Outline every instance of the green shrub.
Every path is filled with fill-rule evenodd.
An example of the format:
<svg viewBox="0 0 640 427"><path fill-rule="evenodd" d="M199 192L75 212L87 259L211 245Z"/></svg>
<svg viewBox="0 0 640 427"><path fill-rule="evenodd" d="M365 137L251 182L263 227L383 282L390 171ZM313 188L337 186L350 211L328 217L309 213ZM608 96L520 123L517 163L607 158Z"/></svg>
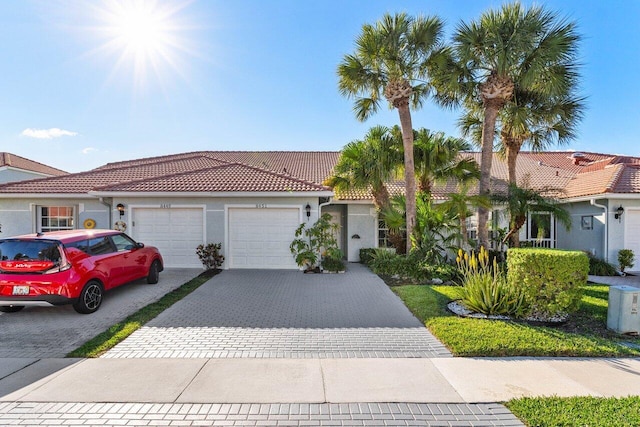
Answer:
<svg viewBox="0 0 640 427"><path fill-rule="evenodd" d="M634 254L632 250L628 249L621 249L618 253L618 261L621 273L622 272L623 274L626 268L630 268L634 266Z"/></svg>
<svg viewBox="0 0 640 427"><path fill-rule="evenodd" d="M345 265L342 259L328 256L324 256L322 260L321 265L323 270L332 272L345 271Z"/></svg>
<svg viewBox="0 0 640 427"><path fill-rule="evenodd" d="M210 270L219 268L225 260L224 256L220 254L221 247L221 243L213 244L215 243L210 243L206 245L202 244L197 246L196 253L201 261L206 270Z"/></svg>
<svg viewBox="0 0 640 427"><path fill-rule="evenodd" d="M617 272L615 266L601 259L592 256L588 254L589 258L589 274L599 276L613 276L617 275Z"/></svg>
<svg viewBox="0 0 640 427"><path fill-rule="evenodd" d="M477 256L473 251L470 255L460 250L456 260L462 275L462 287L458 288L461 301L466 308L475 312L490 315L501 315L521 317L528 311L525 302L525 295L522 289L509 284L505 274L500 267L495 257L493 257L493 262L489 261L490 257L487 251L482 246Z"/></svg>
<svg viewBox="0 0 640 427"><path fill-rule="evenodd" d="M332 217L329 213L325 213L311 226L308 229L306 224L302 222L295 232L295 238L290 245L290 250L293 255L298 266L308 271L315 269L320 261L321 263L324 256L328 254L329 257L340 260L343 256L342 252L338 249L338 243L336 237L339 226L331 221Z"/></svg>
<svg viewBox="0 0 640 427"><path fill-rule="evenodd" d="M376 249L374 248L363 248L359 250L359 252L360 262L366 265L369 265L373 259Z"/></svg>
<svg viewBox="0 0 640 427"><path fill-rule="evenodd" d="M507 255L508 272L507 277L510 285L521 288L525 295L525 302L530 308L530 314L536 316L545 318L572 313L578 309L582 295L581 286L586 285L589 268L588 256L582 251L568 251L549 249L532 249L513 248L508 250Z"/></svg>
<svg viewBox="0 0 640 427"><path fill-rule="evenodd" d="M386 249L375 249L372 254L372 259L368 264L372 271L377 274L390 277L397 276L402 279L418 283L429 281L435 278L441 279L443 282L450 281L457 273L457 269L453 266L446 264L433 264L423 257L417 252L412 252L408 255L401 255Z"/></svg>

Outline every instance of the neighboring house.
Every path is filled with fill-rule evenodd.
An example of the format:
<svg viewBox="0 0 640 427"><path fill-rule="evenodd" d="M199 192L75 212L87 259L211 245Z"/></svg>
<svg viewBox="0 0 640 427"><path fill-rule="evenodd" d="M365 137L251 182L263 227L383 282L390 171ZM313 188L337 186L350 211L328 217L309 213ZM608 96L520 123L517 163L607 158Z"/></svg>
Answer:
<svg viewBox="0 0 640 427"><path fill-rule="evenodd" d="M0 184L53 176L67 175L67 172L21 157L7 152L0 152Z"/></svg>
<svg viewBox="0 0 640 427"><path fill-rule="evenodd" d="M289 249L296 227L302 222L311 224L323 213L329 213L340 226L339 244L349 261L359 261L359 249L386 245L386 231L366 191L337 195L322 183L330 174L339 157L339 152L250 152L204 151L112 163L86 172L0 185L0 221L3 225L2 236L61 229L89 227L106 228L123 227L136 240L159 247L168 267L202 267L194 251L198 244L221 242L226 260L223 268L297 268ZM543 246L586 250L614 262L618 249L629 248L640 256L640 158L589 153L547 152L543 153L521 153L518 160L519 182L528 182L532 188L555 188L573 217L573 228L569 231L556 225L553 217L533 214L521 234L522 240ZM492 171L494 191L506 191L507 164L496 155ZM440 199L457 190L453 184L434 188L434 198ZM389 185L391 193L402 192L402 182Z"/></svg>

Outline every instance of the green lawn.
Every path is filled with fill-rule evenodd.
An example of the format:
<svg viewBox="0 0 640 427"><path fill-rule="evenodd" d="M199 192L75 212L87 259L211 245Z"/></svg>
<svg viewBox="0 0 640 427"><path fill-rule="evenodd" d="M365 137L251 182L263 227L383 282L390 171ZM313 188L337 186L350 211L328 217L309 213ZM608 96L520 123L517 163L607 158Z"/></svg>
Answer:
<svg viewBox="0 0 640 427"><path fill-rule="evenodd" d="M67 357L89 358L98 357L122 341L142 326L154 318L175 303L185 297L207 281L220 271L216 270L210 270L203 273L164 296L159 300L144 307L121 322L116 324L87 342L77 349L67 354Z"/></svg>
<svg viewBox="0 0 640 427"><path fill-rule="evenodd" d="M450 286L429 286L409 285L392 287L394 291L414 314L425 323L429 330L449 348L456 356L560 356L593 357L640 356L640 351L619 344L620 338L606 329L608 287L599 285L585 285L581 309L565 324L559 327L544 327L521 322L460 318L447 311L446 304L456 297L455 288ZM624 337L625 340L640 344L640 339Z"/></svg>
<svg viewBox="0 0 640 427"><path fill-rule="evenodd" d="M566 398L550 397L548 398L524 398L511 400L505 404L513 413L531 427L545 427L549 426L576 427L580 426L589 427L635 427L640 426L640 397L614 398L575 397Z"/></svg>

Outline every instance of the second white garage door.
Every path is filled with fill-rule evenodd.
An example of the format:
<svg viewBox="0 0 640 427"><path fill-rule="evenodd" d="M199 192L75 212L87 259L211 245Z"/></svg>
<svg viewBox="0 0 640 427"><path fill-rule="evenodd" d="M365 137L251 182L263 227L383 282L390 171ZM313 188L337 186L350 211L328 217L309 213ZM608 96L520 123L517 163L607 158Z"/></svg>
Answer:
<svg viewBox="0 0 640 427"><path fill-rule="evenodd" d="M625 248L633 250L635 257L633 267L628 270L633 271L640 271L640 210L627 209L627 211L623 214L626 216L625 221L625 237L624 235Z"/></svg>
<svg viewBox="0 0 640 427"><path fill-rule="evenodd" d="M184 268L202 268L202 264L196 254L196 247L203 243L203 222L204 218L203 209L199 208L170 208L166 209L154 208L133 208L132 216L133 222L132 236L135 240L158 247L164 261L165 267Z"/></svg>
<svg viewBox="0 0 640 427"><path fill-rule="evenodd" d="M262 209L244 208L228 208L229 241L229 253L228 260L230 268L298 269L289 247L295 237L294 233L300 222L300 210L296 208L266 208Z"/></svg>

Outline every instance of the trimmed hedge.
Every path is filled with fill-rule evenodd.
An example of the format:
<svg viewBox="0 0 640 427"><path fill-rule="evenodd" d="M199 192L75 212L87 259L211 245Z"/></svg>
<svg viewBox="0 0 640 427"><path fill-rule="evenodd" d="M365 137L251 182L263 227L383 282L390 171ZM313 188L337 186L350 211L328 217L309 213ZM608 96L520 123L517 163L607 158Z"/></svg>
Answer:
<svg viewBox="0 0 640 427"><path fill-rule="evenodd" d="M530 314L542 317L551 317L575 312L579 306L582 295L581 286L586 285L589 271L589 260L586 254L580 251L568 251L552 249L522 248L512 248L507 251L508 278L509 284L523 288L527 305L531 307Z"/></svg>
<svg viewBox="0 0 640 427"><path fill-rule="evenodd" d="M364 264L369 265L373 259L374 258L376 249L374 248L361 248L359 251L360 262Z"/></svg>

